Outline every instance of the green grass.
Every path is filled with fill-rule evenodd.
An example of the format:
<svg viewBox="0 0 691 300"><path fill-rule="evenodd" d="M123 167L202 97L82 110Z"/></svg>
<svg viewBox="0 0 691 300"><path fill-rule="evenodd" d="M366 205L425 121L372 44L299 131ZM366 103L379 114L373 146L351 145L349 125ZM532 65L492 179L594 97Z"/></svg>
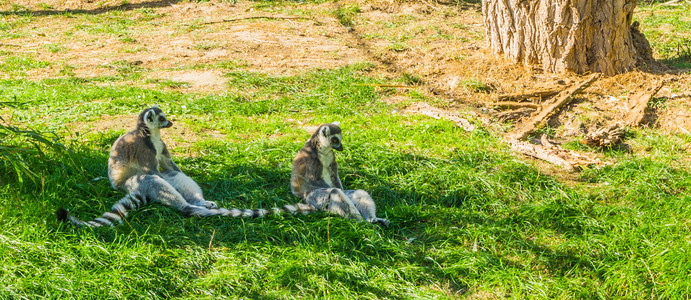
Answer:
<svg viewBox="0 0 691 300"><path fill-rule="evenodd" d="M470 92L477 93L484 93L488 92L492 90L491 86L477 79L473 78L469 78L467 79L459 80L458 87L465 89Z"/></svg>
<svg viewBox="0 0 691 300"><path fill-rule="evenodd" d="M348 27L352 27L354 24L354 19L357 14L361 12L360 6L356 4L354 5L349 5L336 8L335 14L340 23L344 26Z"/></svg>
<svg viewBox="0 0 691 300"><path fill-rule="evenodd" d="M134 61L119 60L102 67L114 69L119 75L90 78L77 78L69 61L60 64L60 78L31 81L13 75L51 66L30 56L7 56L1 61L0 70L14 76L0 80L0 102L12 102L16 107L0 107L0 121L41 132L67 148L32 145L31 135L15 138L0 134L0 147L14 146L21 157L0 155L0 299L70 298L208 298L364 298L371 299L524 298L687 299L691 272L690 174L687 135L663 135L650 129L632 129L627 132L628 152L621 149L602 150L605 158L613 163L600 169L587 169L567 180L543 172L528 159L511 153L500 134L482 126L469 134L448 121L398 113L409 100L449 105L445 99L433 98L418 89L398 92L407 99L395 105L381 101L395 91L376 85L398 83L414 86L424 81L413 73L390 79L375 77L372 64L362 63L339 68L314 70L291 76L276 76L249 68L252 62L231 60L179 67L183 69L215 69L224 71L228 89L216 94L190 94L176 90L187 83L144 78L147 70ZM275 216L262 219L184 218L174 210L154 204L131 213L124 225L114 228L80 229L57 222L53 212L62 205L84 219L98 216L124 194L109 187L106 164L110 145L129 128L79 130L79 124L96 124L111 115L134 121L141 109L157 103L177 125L191 130L183 135L162 131L177 164L201 185L207 199L226 207L265 208L297 202L288 185L292 160L310 134L303 128L337 120L342 123L345 151L336 153L344 186L368 190L377 202L378 215L392 220L389 230L322 214L303 216ZM136 46L132 35L138 22L117 9L103 14L75 16L86 21L77 30L111 35ZM18 35L28 22L22 16L0 23L0 36ZM652 46L681 42L689 31L673 29L674 38L650 35ZM300 2L262 1L255 5L263 10L298 9ZM647 28L664 25L665 19L645 19L645 12L668 10L643 5L637 16ZM458 86L477 92L492 89L488 85L470 77ZM335 13L351 25L360 7L348 5ZM664 13L679 18L674 28L683 28L689 18L676 8ZM144 20L155 20L158 15L150 8L131 11ZM124 81L136 79L156 87L146 88ZM58 43L42 46L51 51L65 51ZM25 169L16 169L10 159L20 159ZM577 142L568 147L593 150ZM669 51L670 60L684 58ZM438 38L448 38L440 30Z"/></svg>
<svg viewBox="0 0 691 300"><path fill-rule="evenodd" d="M691 4L682 1L678 6L662 6L658 3L648 3L641 5L634 16L642 23L641 30L649 41L654 52L655 57L662 60L666 64L681 68L691 68L691 13Z"/></svg>
<svg viewBox="0 0 691 300"><path fill-rule="evenodd" d="M215 49L219 48L223 48L222 47L218 42L203 42L193 45L193 49L200 51L206 51Z"/></svg>
<svg viewBox="0 0 691 300"><path fill-rule="evenodd" d="M378 101L382 94L364 83L380 82L366 76L370 65L360 64L333 70L320 70L298 76L278 77L243 71L228 72L229 85L238 88L223 95L206 96L159 91L74 78L38 81L0 80L0 101L23 101L19 108L9 111L16 121L63 136L71 152L47 151L45 157L29 156L25 160L38 177L18 186L7 163L0 160L0 265L0 298L43 297L56 298L237 298L450 298L466 296L529 298L678 298L686 295L691 264L688 252L691 177L679 149L691 139L681 136L671 139L649 131L635 133L631 141L650 153L608 152L619 164L583 172L581 182L568 185L513 156L499 136L481 129L468 134L448 121L389 113L398 108ZM376 200L379 214L393 221L390 230L325 215L271 217L262 219L184 218L170 209L156 204L131 213L127 224L115 228L81 229L58 223L52 212L64 205L83 218L95 217L123 195L108 185L106 163L109 146L127 128L103 132L71 133L68 122L90 122L104 115L135 115L145 106L157 103L178 122L197 131L218 130L224 138L204 139L171 150L180 167L199 182L209 199L225 207L269 207L296 202L288 187L292 159L308 136L300 124L315 125L340 119L343 125L345 150L337 155L345 187L367 189ZM164 131L166 141L180 139Z"/></svg>
<svg viewBox="0 0 691 300"><path fill-rule="evenodd" d="M1 70L9 74L17 75L24 74L26 71L39 68L43 68L47 67L51 65L49 62L39 61L30 56L9 56L4 58L4 63L0 63L0 70Z"/></svg>

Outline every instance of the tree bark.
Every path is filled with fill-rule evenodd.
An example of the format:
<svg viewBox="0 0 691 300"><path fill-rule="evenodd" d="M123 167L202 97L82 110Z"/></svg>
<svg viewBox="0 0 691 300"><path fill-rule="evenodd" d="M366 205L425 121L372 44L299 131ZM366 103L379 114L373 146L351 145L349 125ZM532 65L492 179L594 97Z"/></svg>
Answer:
<svg viewBox="0 0 691 300"><path fill-rule="evenodd" d="M570 71L581 74L592 72L599 72L605 75L612 75L631 70L637 63L652 60L650 47L645 38L637 29L638 23L632 24L633 11L636 6L636 0L483 0L482 7L488 41L491 49L497 53L504 54L516 62L541 65L545 71L554 72Z"/></svg>

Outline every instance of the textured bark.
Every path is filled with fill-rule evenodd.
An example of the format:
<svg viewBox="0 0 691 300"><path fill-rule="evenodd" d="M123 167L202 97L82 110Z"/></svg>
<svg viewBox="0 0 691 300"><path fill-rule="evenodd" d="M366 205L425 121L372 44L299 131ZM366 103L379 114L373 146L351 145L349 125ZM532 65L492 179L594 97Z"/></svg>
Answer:
<svg viewBox="0 0 691 300"><path fill-rule="evenodd" d="M591 72L599 72L609 76L630 70L639 62L652 59L650 47L645 39L637 29L637 24L632 24L633 11L636 5L636 0L483 0L482 8L485 21L486 32L490 47L497 53L504 54L516 62L541 65L545 71L554 72L572 71L581 74Z"/></svg>
<svg viewBox="0 0 691 300"><path fill-rule="evenodd" d="M539 90L517 94L509 94L497 96L496 99L497 102L510 101L520 101L531 98L536 98L541 99L550 97L560 92L562 89L542 89L544 90Z"/></svg>
<svg viewBox="0 0 691 300"><path fill-rule="evenodd" d="M604 163L597 158L571 150L565 149L551 143L547 140L546 136L543 135L541 139L541 145L532 144L528 142L514 140L508 141L513 151L560 166L569 171L576 171L581 170L584 166L597 165L601 165Z"/></svg>
<svg viewBox="0 0 691 300"><path fill-rule="evenodd" d="M602 147L610 147L614 146L620 142L623 137L624 133L624 129L621 125L617 123L613 123L603 127L594 129L589 131L586 135L582 141L585 144L593 146Z"/></svg>

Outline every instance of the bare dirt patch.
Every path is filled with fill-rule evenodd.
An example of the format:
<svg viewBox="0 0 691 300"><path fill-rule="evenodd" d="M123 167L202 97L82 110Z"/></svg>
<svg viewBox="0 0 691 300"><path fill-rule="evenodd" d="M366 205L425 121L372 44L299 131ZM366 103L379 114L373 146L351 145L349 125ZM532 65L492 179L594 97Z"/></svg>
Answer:
<svg viewBox="0 0 691 300"><path fill-rule="evenodd" d="M42 1L43 6L29 1L16 1L16 4L26 8L6 17L17 22L13 31L23 33L1 41L4 46L5 56L30 56L37 60L51 63L50 67L31 70L18 74L6 74L5 77L19 77L38 79L66 76L87 77L126 75L136 72L146 78L189 82L191 92L217 92L225 89L219 74L228 71L229 65L234 63L250 70L281 75L291 75L318 68L333 68L367 60L361 50L351 46L355 44L335 17L329 14L330 5L307 4L300 6L300 11L313 11L313 15L292 19L265 19L252 17L277 15L270 11L257 11L253 2L240 2L236 4L225 2L130 1L124 6L121 1ZM176 72L182 69L202 69L209 72ZM12 10L6 3L1 9ZM235 21L223 22L231 16ZM30 12L35 17L26 17ZM136 68L126 68L132 64Z"/></svg>
<svg viewBox="0 0 691 300"><path fill-rule="evenodd" d="M46 0L41 3L26 0L0 4L10 28L0 41L3 57L27 56L39 61L50 62L50 66L6 74L2 77L38 79L65 76L84 77L120 76L126 84L175 89L182 92L219 93L228 90L223 74L237 70L262 72L274 75L294 75L308 70L333 68L367 60L377 64L370 75L388 78L412 86L420 86L452 108L475 109L480 113L493 111L492 105L500 95L521 93L547 88L566 88L583 78L573 74L551 74L534 67L515 64L486 50L483 23L479 4L442 3L433 1L343 0L319 4L286 2L212 1L204 2L136 0L128 1L68 1ZM632 95L655 82L668 81L655 96L643 125L662 128L662 132L689 134L691 130L690 102L691 77L686 70L671 70L663 66L652 66L647 69L600 79L581 93L548 122L556 131L553 137L562 142L582 138L591 128L624 121L633 108ZM343 26L336 15L340 8L352 12L352 27ZM404 89L384 100L393 103L405 103L410 101ZM487 115L483 122L505 122ZM538 105L542 99L536 98L528 100Z"/></svg>
<svg viewBox="0 0 691 300"><path fill-rule="evenodd" d="M549 74L537 68L515 64L485 50L484 31L479 7L465 7L437 5L427 2L406 2L372 1L365 4L355 0L346 0L343 5L360 5L361 12L355 22L355 34L372 56L387 64L394 65L395 72L415 74L420 77L430 91L441 96L458 105L486 106L496 100L498 95L522 93L552 87L566 88L582 77L572 74ZM678 97L681 91L691 89L691 76L687 73L672 70L660 65L655 65L645 71L637 71L601 79L579 95L576 100L551 120L550 125L558 128L557 137L568 140L586 134L587 128L608 123L622 123L630 113L634 104L631 96L657 82L668 81L674 84L665 85L654 98ZM659 126L670 132L683 133L691 130L683 120L683 114L674 114L673 111L688 111L691 106L687 101L678 101L674 107L670 105L657 108L644 122L646 126ZM531 99L535 103L540 103L540 99Z"/></svg>
<svg viewBox="0 0 691 300"><path fill-rule="evenodd" d="M225 89L227 80L223 75L221 71L215 70L176 70L174 71L154 71L149 73L149 77L153 79L159 79L155 82L168 81L169 88L176 89L184 89L189 92L200 92L202 93L211 90L221 90Z"/></svg>

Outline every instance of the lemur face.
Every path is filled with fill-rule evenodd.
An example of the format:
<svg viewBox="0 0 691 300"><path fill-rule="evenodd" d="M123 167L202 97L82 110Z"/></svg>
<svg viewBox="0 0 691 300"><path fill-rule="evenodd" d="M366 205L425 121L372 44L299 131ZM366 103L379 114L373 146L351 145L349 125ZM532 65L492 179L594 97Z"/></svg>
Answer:
<svg viewBox="0 0 691 300"><path fill-rule="evenodd" d="M339 151L343 150L341 130L338 122L322 125L319 136L321 146L322 145L327 145L333 149Z"/></svg>
<svg viewBox="0 0 691 300"><path fill-rule="evenodd" d="M167 119L161 109L156 106L146 110L143 117L143 121L145 125L149 128L167 128L172 127L173 123Z"/></svg>

